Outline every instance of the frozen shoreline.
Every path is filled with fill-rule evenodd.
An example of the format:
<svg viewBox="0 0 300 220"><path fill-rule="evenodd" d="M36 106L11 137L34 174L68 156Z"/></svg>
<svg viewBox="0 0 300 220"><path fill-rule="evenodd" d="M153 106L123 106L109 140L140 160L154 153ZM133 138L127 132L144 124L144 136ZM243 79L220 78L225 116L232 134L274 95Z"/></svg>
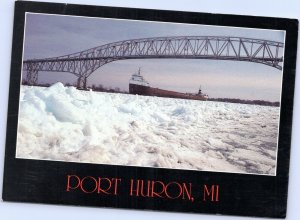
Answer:
<svg viewBox="0 0 300 220"><path fill-rule="evenodd" d="M136 166L155 167L212 171L262 174L275 175L276 164L278 123L279 117L279 107L274 107L227 103L139 96L123 94L115 94L76 90L74 87L64 87L60 82L48 88L21 86L18 135L17 142L17 158L52 160Z"/></svg>

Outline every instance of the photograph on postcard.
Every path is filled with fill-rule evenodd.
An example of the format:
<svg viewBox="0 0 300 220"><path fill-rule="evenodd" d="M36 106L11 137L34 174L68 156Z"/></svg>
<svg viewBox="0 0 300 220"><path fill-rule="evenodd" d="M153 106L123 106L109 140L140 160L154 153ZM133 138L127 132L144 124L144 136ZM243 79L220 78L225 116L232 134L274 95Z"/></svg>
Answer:
<svg viewBox="0 0 300 220"><path fill-rule="evenodd" d="M16 158L145 167L267 175L276 176L279 125L284 55L285 31L279 30L189 24L86 17L31 13L26 13L24 35L22 77L20 94L16 154Z"/></svg>

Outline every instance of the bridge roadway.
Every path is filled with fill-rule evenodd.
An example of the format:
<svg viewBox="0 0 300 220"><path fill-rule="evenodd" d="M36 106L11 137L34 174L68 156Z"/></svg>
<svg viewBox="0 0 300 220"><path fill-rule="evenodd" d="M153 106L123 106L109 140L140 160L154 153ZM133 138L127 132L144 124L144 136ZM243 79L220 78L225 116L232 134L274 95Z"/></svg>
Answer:
<svg viewBox="0 0 300 220"><path fill-rule="evenodd" d="M96 70L102 66L111 62L128 59L145 59L164 58L187 59L204 59L221 60L244 61L267 65L282 71L283 57L283 43L269 40L236 37L218 36L182 36L180 37L157 37L151 38L133 39L115 42L103 45L72 54L56 57L41 59L31 59L23 61L23 70L27 71L26 79L28 84L33 85L37 83L39 71L56 72L68 72L73 74L78 77L77 87L82 88L86 88L87 82L87 78Z"/></svg>

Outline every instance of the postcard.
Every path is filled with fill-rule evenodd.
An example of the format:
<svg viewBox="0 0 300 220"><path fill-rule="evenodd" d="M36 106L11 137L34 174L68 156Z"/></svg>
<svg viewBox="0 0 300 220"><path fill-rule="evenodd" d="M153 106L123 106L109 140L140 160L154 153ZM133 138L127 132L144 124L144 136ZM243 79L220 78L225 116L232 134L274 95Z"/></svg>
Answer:
<svg viewBox="0 0 300 220"><path fill-rule="evenodd" d="M168 11L17 1L15 7L15 18L11 72L3 196L3 200L12 201L154 210L284 218L286 214L287 195L296 58L298 21L294 19Z"/></svg>

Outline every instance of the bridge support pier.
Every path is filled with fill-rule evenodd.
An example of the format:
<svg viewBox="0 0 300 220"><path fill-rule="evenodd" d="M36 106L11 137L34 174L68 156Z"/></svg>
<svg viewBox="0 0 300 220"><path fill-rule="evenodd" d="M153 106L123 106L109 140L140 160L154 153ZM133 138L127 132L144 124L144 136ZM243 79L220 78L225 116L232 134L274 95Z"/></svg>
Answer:
<svg viewBox="0 0 300 220"><path fill-rule="evenodd" d="M38 70L28 70L27 73L26 80L29 86L30 85L36 85L38 80Z"/></svg>
<svg viewBox="0 0 300 220"><path fill-rule="evenodd" d="M77 82L77 88L84 89L88 88L87 87L87 77L83 76L79 76Z"/></svg>

